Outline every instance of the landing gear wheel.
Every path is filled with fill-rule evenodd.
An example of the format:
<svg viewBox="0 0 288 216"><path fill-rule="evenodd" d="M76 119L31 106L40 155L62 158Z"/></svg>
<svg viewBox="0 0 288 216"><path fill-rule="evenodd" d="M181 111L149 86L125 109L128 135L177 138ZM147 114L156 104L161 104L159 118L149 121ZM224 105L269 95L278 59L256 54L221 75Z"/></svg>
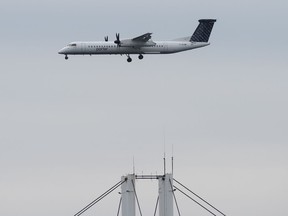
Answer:
<svg viewBox="0 0 288 216"><path fill-rule="evenodd" d="M130 62L128 63L132 62L132 58L130 57L128 57L127 60L127 62Z"/></svg>
<svg viewBox="0 0 288 216"><path fill-rule="evenodd" d="M65 56L65 60L68 60L68 56L66 54Z"/></svg>
<svg viewBox="0 0 288 216"><path fill-rule="evenodd" d="M141 54L137 57L141 60L142 60L144 56Z"/></svg>

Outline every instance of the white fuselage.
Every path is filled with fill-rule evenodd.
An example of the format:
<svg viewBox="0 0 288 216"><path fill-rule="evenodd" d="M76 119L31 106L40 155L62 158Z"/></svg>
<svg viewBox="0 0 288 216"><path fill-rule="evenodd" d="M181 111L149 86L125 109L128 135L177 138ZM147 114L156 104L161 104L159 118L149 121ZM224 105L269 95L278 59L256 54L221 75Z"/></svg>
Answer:
<svg viewBox="0 0 288 216"><path fill-rule="evenodd" d="M155 45L145 46L140 46L142 47L136 46L119 46L112 41L106 42L101 41L99 42L73 42L68 45L60 50L58 54L73 55L89 55L122 54L126 55L133 54L167 54L179 52L193 49L203 47L210 44L206 42L201 42L179 41L155 41Z"/></svg>

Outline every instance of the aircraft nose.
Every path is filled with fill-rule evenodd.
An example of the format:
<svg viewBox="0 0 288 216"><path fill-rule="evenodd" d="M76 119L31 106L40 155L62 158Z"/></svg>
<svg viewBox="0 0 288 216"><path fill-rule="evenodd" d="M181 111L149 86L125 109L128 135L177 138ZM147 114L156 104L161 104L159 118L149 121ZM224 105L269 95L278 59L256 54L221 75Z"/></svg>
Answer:
<svg viewBox="0 0 288 216"><path fill-rule="evenodd" d="M65 51L66 47L63 48L58 51L58 54L65 54Z"/></svg>

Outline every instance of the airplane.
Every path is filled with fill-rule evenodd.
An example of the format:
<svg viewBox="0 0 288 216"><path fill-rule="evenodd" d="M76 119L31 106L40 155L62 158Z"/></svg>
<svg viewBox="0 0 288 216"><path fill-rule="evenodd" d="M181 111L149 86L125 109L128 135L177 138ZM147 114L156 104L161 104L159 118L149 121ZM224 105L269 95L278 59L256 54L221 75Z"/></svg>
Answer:
<svg viewBox="0 0 288 216"><path fill-rule="evenodd" d="M130 62L132 61L131 54L137 54L139 59L143 59L143 54L170 54L203 47L211 44L208 41L216 19L200 19L197 27L192 36L185 37L168 41L152 41L151 38L152 33L147 33L137 37L130 39L126 39L120 40L120 34L116 33L116 41L108 41L108 36L106 36L104 41L80 42L74 42L70 43L65 47L61 49L58 53L65 55L65 59L67 60L69 55L105 55L118 54L127 56L127 61Z"/></svg>

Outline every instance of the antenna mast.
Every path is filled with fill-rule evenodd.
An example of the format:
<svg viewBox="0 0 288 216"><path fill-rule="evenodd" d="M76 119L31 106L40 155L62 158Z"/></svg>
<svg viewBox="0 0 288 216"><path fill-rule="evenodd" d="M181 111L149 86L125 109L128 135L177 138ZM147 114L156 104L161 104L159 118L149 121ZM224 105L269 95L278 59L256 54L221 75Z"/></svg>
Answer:
<svg viewBox="0 0 288 216"><path fill-rule="evenodd" d="M134 155L133 158L133 174L135 174L135 166Z"/></svg>
<svg viewBox="0 0 288 216"><path fill-rule="evenodd" d="M172 156L171 160L172 166L172 175L173 177L174 169L174 146L172 143Z"/></svg>
<svg viewBox="0 0 288 216"><path fill-rule="evenodd" d="M164 163L164 176L166 173L166 156L164 152L164 159L163 157Z"/></svg>
<svg viewBox="0 0 288 216"><path fill-rule="evenodd" d="M165 127L163 130L164 145L164 156L163 161L164 159L164 176L166 173L166 142L165 131Z"/></svg>

